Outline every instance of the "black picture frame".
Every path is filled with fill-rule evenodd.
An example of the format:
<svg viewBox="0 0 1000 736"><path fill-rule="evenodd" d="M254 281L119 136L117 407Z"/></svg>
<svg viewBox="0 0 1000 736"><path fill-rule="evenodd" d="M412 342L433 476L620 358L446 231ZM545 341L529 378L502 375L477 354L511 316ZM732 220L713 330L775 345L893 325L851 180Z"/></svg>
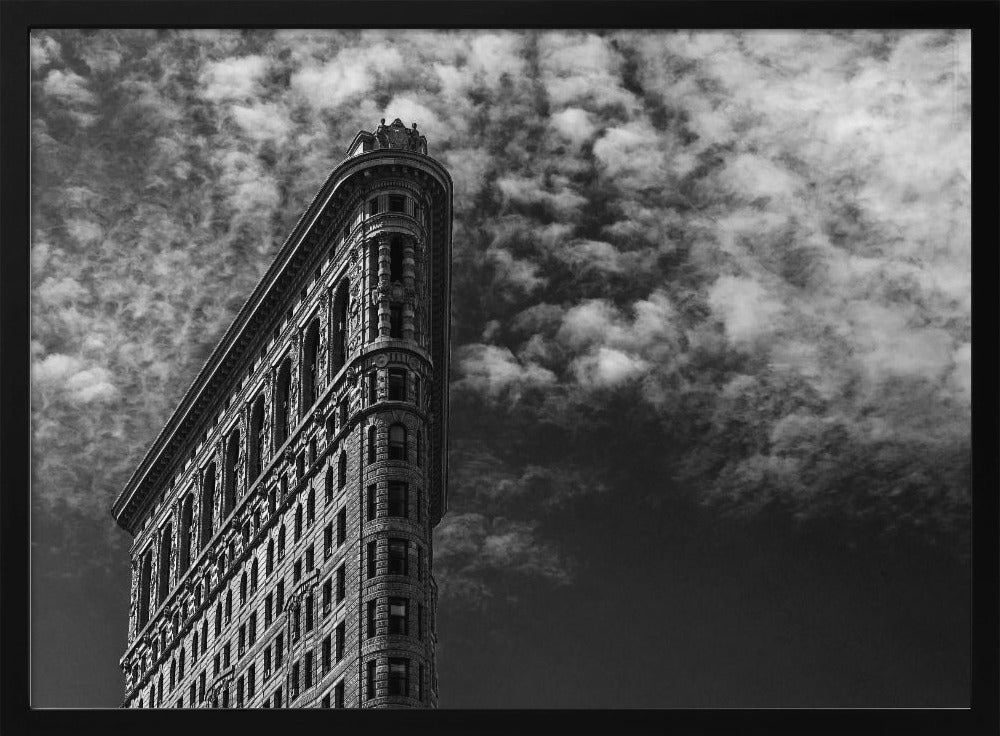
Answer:
<svg viewBox="0 0 1000 736"><path fill-rule="evenodd" d="M29 537L30 449L29 379L29 200L28 33L35 28L187 27L236 28L378 27L383 28L841 28L972 28L973 43L973 299L975 347L973 354L973 547L971 708L965 709L803 709L526 711L512 710L338 712L335 729L416 729L422 732L511 733L515 731L625 733L664 732L791 733L902 733L996 734L1000 725L998 643L998 519L997 282L998 122L997 108L999 3L984 1L904 2L652 2L643 0L601 1L378 0L335 2L312 0L114 1L5 0L2 4L2 144L0 165L3 199L0 247L0 411L2 439L0 454L0 542L2 546L0 672L2 733L212 733L215 729L282 732L290 727L311 729L330 728L330 711L128 711L109 709L31 709L29 701L30 637Z"/></svg>

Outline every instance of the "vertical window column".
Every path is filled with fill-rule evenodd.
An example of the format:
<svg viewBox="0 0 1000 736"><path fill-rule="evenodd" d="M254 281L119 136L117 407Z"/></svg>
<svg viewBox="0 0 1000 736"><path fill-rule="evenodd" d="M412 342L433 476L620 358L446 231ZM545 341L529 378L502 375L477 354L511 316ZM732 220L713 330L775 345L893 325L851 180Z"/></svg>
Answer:
<svg viewBox="0 0 1000 736"><path fill-rule="evenodd" d="M404 293L415 295L415 270L414 243L412 239L408 237L403 239L403 273ZM403 305L402 320L402 335L405 340L415 340L415 309L414 298L405 300Z"/></svg>

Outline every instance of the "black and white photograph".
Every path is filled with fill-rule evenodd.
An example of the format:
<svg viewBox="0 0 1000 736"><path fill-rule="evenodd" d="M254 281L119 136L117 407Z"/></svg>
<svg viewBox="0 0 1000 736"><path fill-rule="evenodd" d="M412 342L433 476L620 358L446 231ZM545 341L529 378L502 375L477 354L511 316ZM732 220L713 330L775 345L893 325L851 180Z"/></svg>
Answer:
<svg viewBox="0 0 1000 736"><path fill-rule="evenodd" d="M44 709L969 709L973 684L972 31L965 27L891 29L449 28L31 28L29 41L30 209L30 707Z"/></svg>

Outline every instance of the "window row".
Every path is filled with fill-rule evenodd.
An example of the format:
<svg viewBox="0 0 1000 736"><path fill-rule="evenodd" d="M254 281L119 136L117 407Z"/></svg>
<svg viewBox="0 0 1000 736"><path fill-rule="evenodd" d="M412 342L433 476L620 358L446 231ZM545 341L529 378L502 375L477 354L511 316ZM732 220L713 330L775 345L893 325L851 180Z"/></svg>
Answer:
<svg viewBox="0 0 1000 736"><path fill-rule="evenodd" d="M411 490L409 484L403 481L390 480L385 483L385 489L384 499L378 484L369 484L366 492L367 500L366 519L370 521L375 519L379 516L411 519L411 508L415 512L413 515L418 523L422 521L422 492L419 486L413 489L414 502L411 507ZM382 513L378 513L381 506Z"/></svg>
<svg viewBox="0 0 1000 736"><path fill-rule="evenodd" d="M383 574L410 576L410 550L411 544L409 540L397 538L389 538L384 546L387 553L387 563ZM366 549L367 571L367 578L372 579L378 574L379 548L383 546L377 540L368 542ZM423 580L423 550L421 545L414 543L416 561L415 562L415 576L417 580Z"/></svg>
<svg viewBox="0 0 1000 736"><path fill-rule="evenodd" d="M416 692L412 691L411 674L411 662L410 658L394 657L389 657L385 663L384 669L385 695L394 696L415 697L419 700L424 700L424 665L419 663L416 681ZM366 663L366 699L372 699L378 696L377 686L379 666L378 660L372 659Z"/></svg>
<svg viewBox="0 0 1000 736"><path fill-rule="evenodd" d="M423 640L424 631L423 620L423 605L419 602L416 607L416 622L411 622L411 607L409 598L394 596L386 599L382 609L387 615L387 625L384 633L391 635L414 636L419 640ZM366 638L374 638L378 633L380 598L371 598L366 605Z"/></svg>

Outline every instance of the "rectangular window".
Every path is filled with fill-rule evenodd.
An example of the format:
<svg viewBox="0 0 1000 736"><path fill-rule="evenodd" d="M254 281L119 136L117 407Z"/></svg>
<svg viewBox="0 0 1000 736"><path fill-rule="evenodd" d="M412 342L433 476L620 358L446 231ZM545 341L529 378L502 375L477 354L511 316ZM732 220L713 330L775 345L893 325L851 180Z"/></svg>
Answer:
<svg viewBox="0 0 1000 736"><path fill-rule="evenodd" d="M376 575L376 556L377 544L374 540L367 543L367 553L366 557L367 561L367 578L372 580Z"/></svg>
<svg viewBox="0 0 1000 736"><path fill-rule="evenodd" d="M196 686L193 681L189 686L189 702L193 704L196 702Z"/></svg>
<svg viewBox="0 0 1000 736"><path fill-rule="evenodd" d="M304 687L307 689L312 687L313 681L313 654L311 651L306 653L304 663Z"/></svg>
<svg viewBox="0 0 1000 736"><path fill-rule="evenodd" d="M397 517L408 517L408 487L407 483L399 481L388 481L388 496L387 515Z"/></svg>
<svg viewBox="0 0 1000 736"><path fill-rule="evenodd" d="M376 663L375 659L368 661L367 666L366 696L369 700L375 697L376 664Z"/></svg>
<svg viewBox="0 0 1000 736"><path fill-rule="evenodd" d="M405 369L389 369L388 374L388 399L391 401L406 401L406 375L407 373Z"/></svg>
<svg viewBox="0 0 1000 736"><path fill-rule="evenodd" d="M334 692L334 708L345 708L344 688L344 684L342 680L335 685Z"/></svg>
<svg viewBox="0 0 1000 736"><path fill-rule="evenodd" d="M341 621L336 628L335 632L336 650L336 661L339 661L343 659L345 651L346 625L345 621Z"/></svg>
<svg viewBox="0 0 1000 736"><path fill-rule="evenodd" d="M330 635L328 635L322 640L321 651L321 671L323 675L327 674L331 668L332 654L332 641Z"/></svg>
<svg viewBox="0 0 1000 736"><path fill-rule="evenodd" d="M328 559L332 555L333 545L333 526L332 523L325 525L324 532L323 547L324 559Z"/></svg>
<svg viewBox="0 0 1000 736"><path fill-rule="evenodd" d="M247 689L249 698L253 698L255 695L255 665L251 664L248 669L247 674Z"/></svg>
<svg viewBox="0 0 1000 736"><path fill-rule="evenodd" d="M275 668L282 666L283 654L283 634L278 633L275 642Z"/></svg>
<svg viewBox="0 0 1000 736"><path fill-rule="evenodd" d="M371 638L375 636L376 620L376 609L377 603L376 599L368 600L367 607L367 637Z"/></svg>
<svg viewBox="0 0 1000 736"><path fill-rule="evenodd" d="M218 652L213 659L213 676L217 676L221 670L221 656Z"/></svg>
<svg viewBox="0 0 1000 736"><path fill-rule="evenodd" d="M329 578L324 581L322 588L321 601L322 612L324 616L328 614L332 606L332 579Z"/></svg>
<svg viewBox="0 0 1000 736"><path fill-rule="evenodd" d="M242 674L237 681L236 701L236 705L239 709L243 707L244 691L244 680Z"/></svg>
<svg viewBox="0 0 1000 736"><path fill-rule="evenodd" d="M336 599L338 603L344 600L346 593L346 573L345 566L341 565L337 570L336 575Z"/></svg>
<svg viewBox="0 0 1000 736"><path fill-rule="evenodd" d="M242 624L239 628L238 641L238 656L242 657L245 651L246 625Z"/></svg>
<svg viewBox="0 0 1000 736"><path fill-rule="evenodd" d="M378 307L374 304L370 304L368 310L368 334L369 340L376 340L379 336L379 323ZM375 274L372 279L373 285L377 280L377 270L372 273Z"/></svg>
<svg viewBox="0 0 1000 736"><path fill-rule="evenodd" d="M389 211L395 213L405 213L405 198L400 195L389 195Z"/></svg>
<svg viewBox="0 0 1000 736"><path fill-rule="evenodd" d="M329 692L323 696L321 703L321 708L329 709L331 702Z"/></svg>
<svg viewBox="0 0 1000 736"><path fill-rule="evenodd" d="M407 599L394 597L389 599L389 633L393 635L408 635L408 603Z"/></svg>
<svg viewBox="0 0 1000 736"><path fill-rule="evenodd" d="M368 400L371 405L377 401L377 377L375 372L368 373Z"/></svg>
<svg viewBox="0 0 1000 736"><path fill-rule="evenodd" d="M265 648L263 658L264 672L263 676L264 680L270 679L271 671L271 649L270 645Z"/></svg>
<svg viewBox="0 0 1000 736"><path fill-rule="evenodd" d="M305 569L307 573L312 570L314 566L314 550L312 545L308 546L305 552Z"/></svg>
<svg viewBox="0 0 1000 736"><path fill-rule="evenodd" d="M422 489L418 486L416 489L416 518L417 522L421 522L422 504Z"/></svg>
<svg viewBox="0 0 1000 736"><path fill-rule="evenodd" d="M276 589L276 614L281 614L284 606L284 581L280 580L277 584Z"/></svg>
<svg viewBox="0 0 1000 736"><path fill-rule="evenodd" d="M345 543L346 539L346 528L347 524L346 513L346 507L338 511L337 520L337 546L339 547Z"/></svg>
<svg viewBox="0 0 1000 736"><path fill-rule="evenodd" d="M256 612L252 612L250 616L249 621L249 641L251 645L256 641L257 635L257 616Z"/></svg>
<svg viewBox="0 0 1000 736"><path fill-rule="evenodd" d="M398 304L390 304L390 337L397 338L403 338L402 329L402 305Z"/></svg>
<svg viewBox="0 0 1000 736"><path fill-rule="evenodd" d="M276 688L273 699L274 701L274 707L279 710L282 706L282 689L280 686Z"/></svg>
<svg viewBox="0 0 1000 736"><path fill-rule="evenodd" d="M305 601L305 627L306 631L311 631L313 628L314 614L314 600L312 595L307 595Z"/></svg>
<svg viewBox="0 0 1000 736"><path fill-rule="evenodd" d="M376 513L377 486L373 484L368 486L367 493L367 520L371 521L375 519Z"/></svg>
<svg viewBox="0 0 1000 736"><path fill-rule="evenodd" d="M304 476L305 466L305 451L300 451L296 457L296 483L300 482Z"/></svg>
<svg viewBox="0 0 1000 736"><path fill-rule="evenodd" d="M424 666L421 662L418 667L418 699L423 700L424 695L423 691L424 675Z"/></svg>
<svg viewBox="0 0 1000 736"><path fill-rule="evenodd" d="M409 659L403 658L389 658L389 669L388 694L398 696L409 696Z"/></svg>
<svg viewBox="0 0 1000 736"><path fill-rule="evenodd" d="M293 609L293 614L291 622L292 626L291 639L292 642L297 642L300 637L301 608L297 609Z"/></svg>
<svg viewBox="0 0 1000 736"><path fill-rule="evenodd" d="M199 676L198 681L198 698L199 702L203 702L204 700L206 685L206 672L202 671Z"/></svg>
<svg viewBox="0 0 1000 736"><path fill-rule="evenodd" d="M420 375L414 375L413 382L413 401L415 405L419 408L420 404Z"/></svg>
<svg viewBox="0 0 1000 736"><path fill-rule="evenodd" d="M422 640L423 636L423 604L418 602L417 611L417 638Z"/></svg>
<svg viewBox="0 0 1000 736"><path fill-rule="evenodd" d="M416 549L417 557L416 564L417 562L417 579L422 581L423 557L423 551L421 546L417 545Z"/></svg>
<svg viewBox="0 0 1000 736"><path fill-rule="evenodd" d="M300 670L300 665L298 661L292 664L291 677L289 684L289 698L290 702L295 700L299 694Z"/></svg>
<svg viewBox="0 0 1000 736"><path fill-rule="evenodd" d="M404 539L390 539L388 544L389 554L389 566L388 573L394 575L408 575L408 541Z"/></svg>
<svg viewBox="0 0 1000 736"><path fill-rule="evenodd" d="M368 212L369 216L377 215L379 211L379 202L377 197L368 201Z"/></svg>
<svg viewBox="0 0 1000 736"><path fill-rule="evenodd" d="M265 599L265 628L270 627L273 620L273 597L270 592Z"/></svg>
<svg viewBox="0 0 1000 736"><path fill-rule="evenodd" d="M295 561L293 568L293 584L297 583L301 580L302 572L302 563L300 559Z"/></svg>
<svg viewBox="0 0 1000 736"><path fill-rule="evenodd" d="M230 666L231 662L231 646L229 641L224 645L223 652L223 665L226 669Z"/></svg>

